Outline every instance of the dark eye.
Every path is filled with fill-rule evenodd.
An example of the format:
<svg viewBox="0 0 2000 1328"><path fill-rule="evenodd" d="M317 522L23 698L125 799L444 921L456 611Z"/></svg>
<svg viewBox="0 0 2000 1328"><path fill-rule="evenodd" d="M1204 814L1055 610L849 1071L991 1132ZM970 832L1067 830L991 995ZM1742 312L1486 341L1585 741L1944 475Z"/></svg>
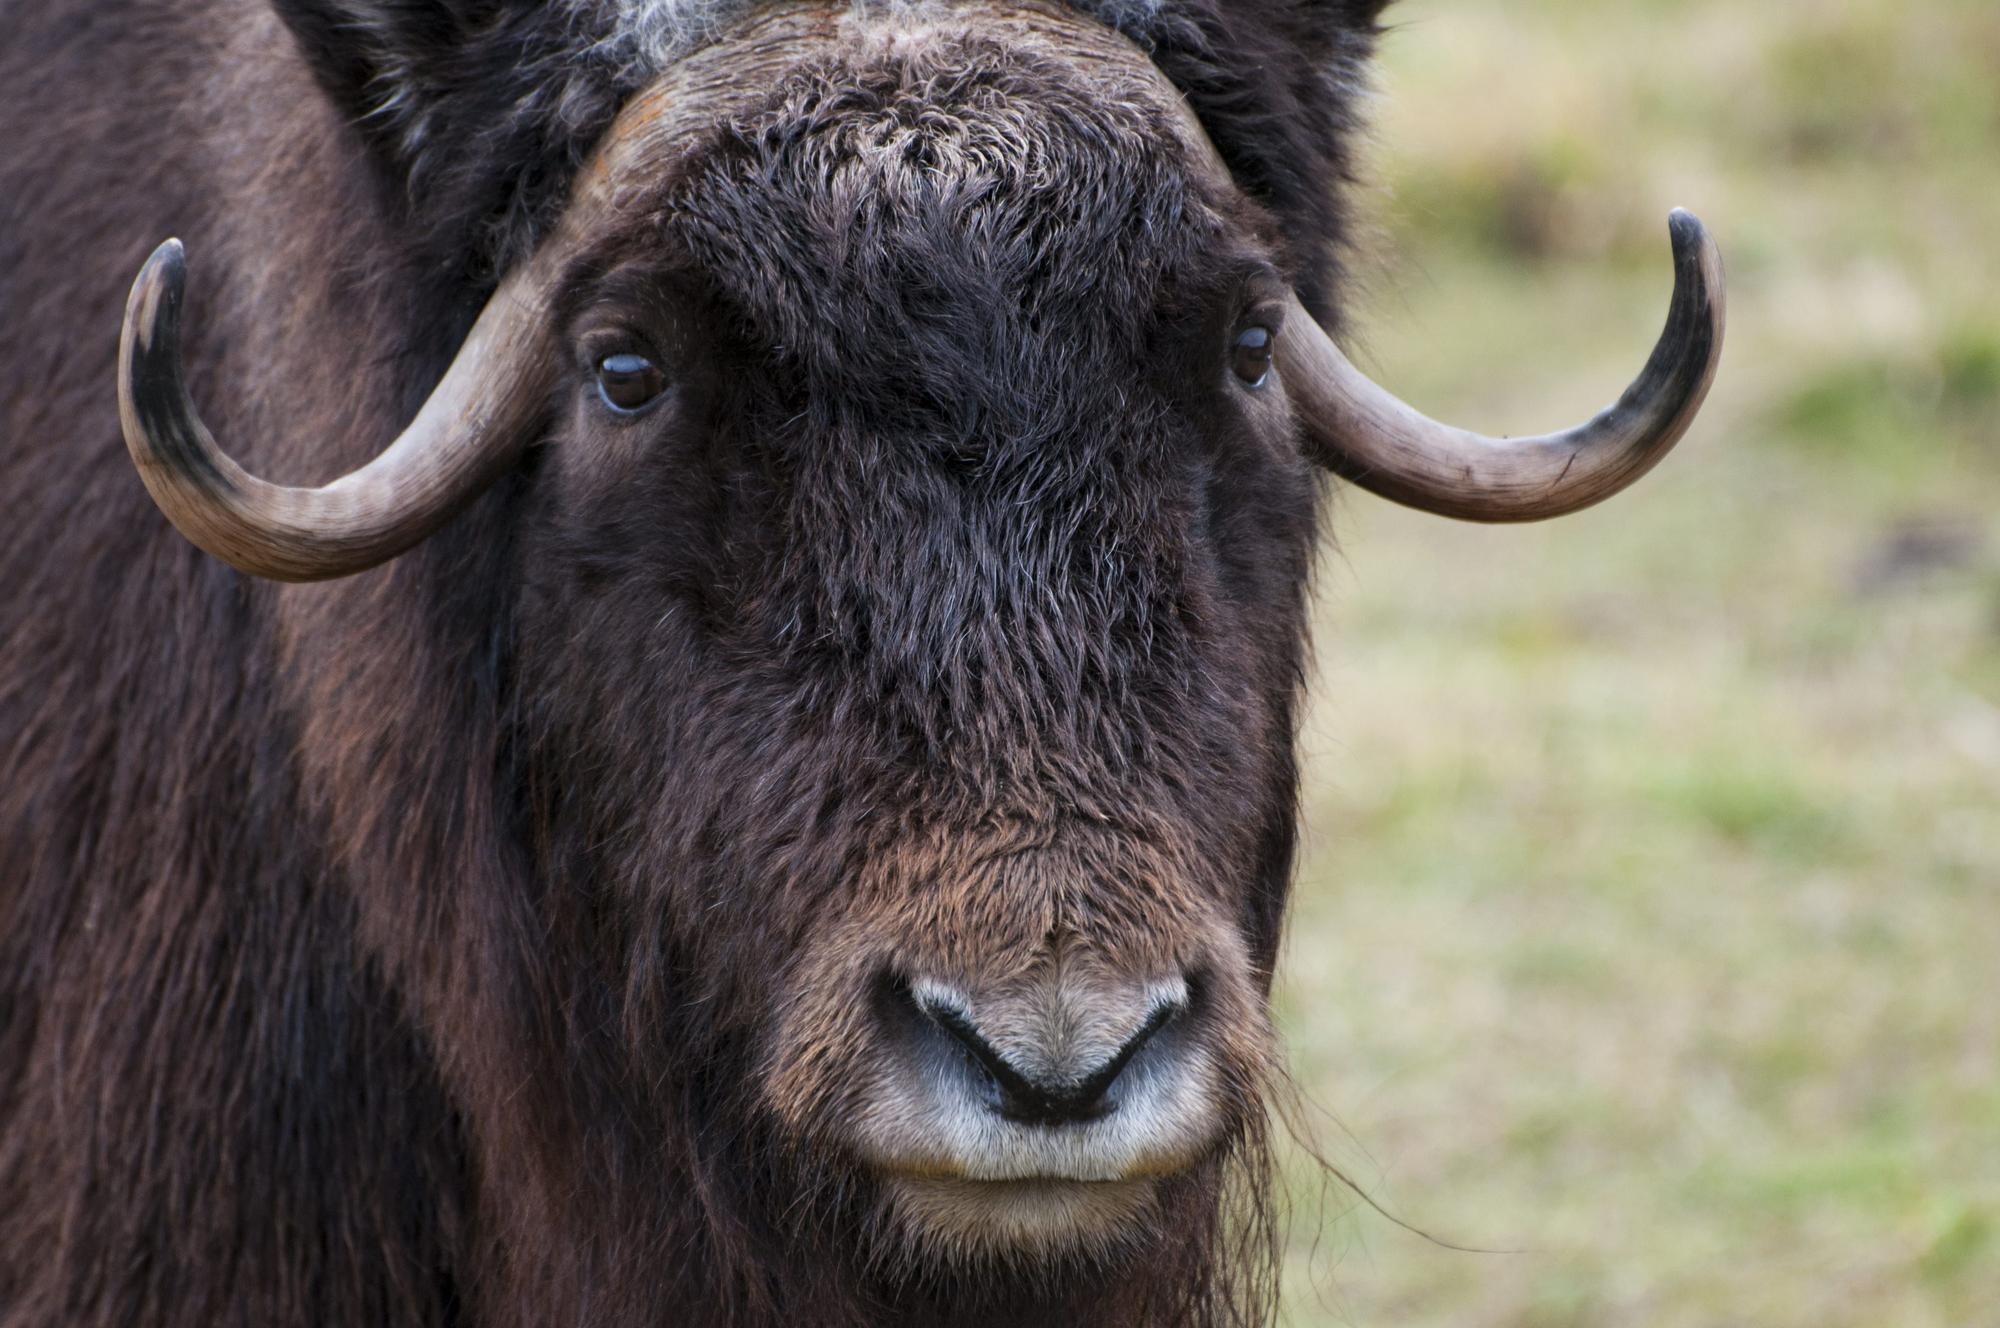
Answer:
<svg viewBox="0 0 2000 1328"><path fill-rule="evenodd" d="M1231 367L1236 376L1247 385L1253 387L1262 386L1270 373L1275 339L1271 330L1263 326L1251 326L1240 331L1235 338L1231 350Z"/></svg>
<svg viewBox="0 0 2000 1328"><path fill-rule="evenodd" d="M627 414L638 412L659 397L666 387L664 375L658 367L644 356L632 353L620 353L603 358L597 365L599 392L606 404L614 411Z"/></svg>

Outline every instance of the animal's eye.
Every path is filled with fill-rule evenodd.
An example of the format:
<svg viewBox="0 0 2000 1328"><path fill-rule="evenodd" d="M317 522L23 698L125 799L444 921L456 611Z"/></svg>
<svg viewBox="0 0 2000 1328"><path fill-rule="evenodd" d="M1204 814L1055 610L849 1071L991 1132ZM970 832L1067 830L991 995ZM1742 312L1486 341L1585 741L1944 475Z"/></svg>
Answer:
<svg viewBox="0 0 2000 1328"><path fill-rule="evenodd" d="M1231 350L1231 367L1236 376L1249 387L1263 386L1270 373L1275 339L1271 329L1260 325L1245 328L1236 335Z"/></svg>
<svg viewBox="0 0 2000 1328"><path fill-rule="evenodd" d="M596 365L600 396L611 409L622 414L637 413L661 395L666 386L664 374L653 362L641 355L633 353L621 353L605 357Z"/></svg>

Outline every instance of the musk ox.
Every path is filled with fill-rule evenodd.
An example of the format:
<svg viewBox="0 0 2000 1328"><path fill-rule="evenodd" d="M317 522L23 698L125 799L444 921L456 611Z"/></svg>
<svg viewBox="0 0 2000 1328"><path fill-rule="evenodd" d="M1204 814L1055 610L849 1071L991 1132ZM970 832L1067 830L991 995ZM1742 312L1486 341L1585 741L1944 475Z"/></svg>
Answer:
<svg viewBox="0 0 2000 1328"><path fill-rule="evenodd" d="M1616 407L1570 433L1504 443L1436 425L1360 376L1335 347L1356 109L1382 0L0 0L0 1325L1248 1324L1270 1314L1272 1238L1260 1141L1275 1050L1266 1006L1292 862L1306 593L1327 470L1413 506L1483 520L1546 518L1609 495L1650 467L1691 422L1721 345L1719 262L1697 222L1677 214L1675 303L1654 359Z"/></svg>

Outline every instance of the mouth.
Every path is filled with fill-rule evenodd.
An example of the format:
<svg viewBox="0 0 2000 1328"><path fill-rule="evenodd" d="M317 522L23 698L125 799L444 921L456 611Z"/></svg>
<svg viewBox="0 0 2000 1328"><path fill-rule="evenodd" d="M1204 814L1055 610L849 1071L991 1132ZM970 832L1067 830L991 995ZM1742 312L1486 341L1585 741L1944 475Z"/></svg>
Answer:
<svg viewBox="0 0 2000 1328"><path fill-rule="evenodd" d="M1162 1211L1200 1203L1260 1129L1265 1069L1272 1063L1270 1027L1238 936L1217 924L1182 945L1119 953L1067 933L1032 937L977 966L940 944L915 955L883 949L827 950L842 961L780 1027L765 1089L785 1128L840 1153L891 1259L1084 1260L1138 1248L1163 1235Z"/></svg>
<svg viewBox="0 0 2000 1328"><path fill-rule="evenodd" d="M1162 1181L1192 1168L1212 1152L1222 1131L1220 1072L1199 987L1177 978L1133 985L1116 1005L1095 998L1083 1019L1076 1005L1040 996L1017 1010L934 981L886 982L877 997L878 1027L889 1031L884 1053L849 1136L861 1162L881 1180L891 1225L927 1246L994 1255L1058 1255L1111 1250L1149 1225Z"/></svg>
<svg viewBox="0 0 2000 1328"><path fill-rule="evenodd" d="M989 1181L891 1173L884 1183L892 1220L908 1234L928 1243L942 1242L962 1251L1044 1254L1108 1249L1132 1232L1144 1228L1156 1205L1158 1181L1148 1178L1087 1182L1059 1177Z"/></svg>

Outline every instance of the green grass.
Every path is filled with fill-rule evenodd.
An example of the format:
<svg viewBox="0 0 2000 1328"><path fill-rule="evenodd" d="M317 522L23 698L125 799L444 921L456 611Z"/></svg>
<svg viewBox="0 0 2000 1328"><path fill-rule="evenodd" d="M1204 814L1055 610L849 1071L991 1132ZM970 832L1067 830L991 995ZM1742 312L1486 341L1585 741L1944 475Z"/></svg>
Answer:
<svg viewBox="0 0 2000 1328"><path fill-rule="evenodd" d="M1978 1328L2000 1325L2000 76L2000 8L1985 0L1402 0L1385 52L1372 287L1361 311L1363 364L1426 410L1493 431L1543 430L1599 407L1641 363L1666 306L1666 209L1693 206L1719 235L1732 271L1730 347L1709 411L1673 460L1612 505L1540 528L1485 530L1422 518L1349 491L1321 577L1315 710L1306 729L1308 842L1278 1002L1318 1146L1413 1235L1297 1161L1286 1319L1300 1325L1579 1325Z"/></svg>

